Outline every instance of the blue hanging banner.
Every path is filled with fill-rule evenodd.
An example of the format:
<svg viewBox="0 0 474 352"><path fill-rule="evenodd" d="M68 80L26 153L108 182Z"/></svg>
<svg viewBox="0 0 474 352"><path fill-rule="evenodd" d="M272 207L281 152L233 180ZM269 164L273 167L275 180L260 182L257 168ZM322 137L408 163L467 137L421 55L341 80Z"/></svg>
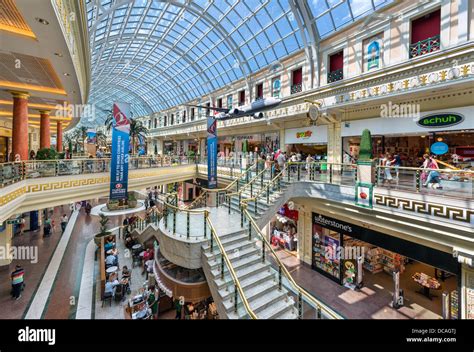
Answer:
<svg viewBox="0 0 474 352"><path fill-rule="evenodd" d="M207 144L208 166L208 188L213 189L217 188L217 140L218 142L217 135L217 120L209 116L207 119Z"/></svg>
<svg viewBox="0 0 474 352"><path fill-rule="evenodd" d="M129 146L130 144L130 122L128 118L130 115L130 104L126 103L115 103L113 109L114 124L112 138L112 150L110 192L110 200L120 200L127 199L128 183Z"/></svg>

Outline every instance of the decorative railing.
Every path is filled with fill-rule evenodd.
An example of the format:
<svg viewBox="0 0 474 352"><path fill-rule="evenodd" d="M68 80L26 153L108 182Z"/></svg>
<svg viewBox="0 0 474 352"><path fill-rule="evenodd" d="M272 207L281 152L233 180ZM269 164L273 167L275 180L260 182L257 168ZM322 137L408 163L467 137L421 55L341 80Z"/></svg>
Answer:
<svg viewBox="0 0 474 352"><path fill-rule="evenodd" d="M328 73L327 78L328 83L330 83L338 81L343 79L343 69L337 69L339 70L335 70Z"/></svg>
<svg viewBox="0 0 474 352"><path fill-rule="evenodd" d="M410 58L414 58L425 54L440 50L440 35L436 35L434 36L426 39L410 45L409 51L410 57Z"/></svg>
<svg viewBox="0 0 474 352"><path fill-rule="evenodd" d="M449 169L436 169L422 168L386 166L376 166L375 179L375 184L377 187L428 194L466 199L467 198L472 198L474 194L474 171Z"/></svg>
<svg viewBox="0 0 474 352"><path fill-rule="evenodd" d="M10 184L18 182L25 179L32 179L50 177L88 174L105 173L110 172L111 163L111 159L97 159L90 158L86 159L72 159L50 160L43 161L37 160L33 160L10 163L0 163L0 188ZM150 157L130 158L129 163L129 170L136 170L163 167L168 167L184 165L194 165L195 160L184 157L174 156L165 156L163 157Z"/></svg>
<svg viewBox="0 0 474 352"><path fill-rule="evenodd" d="M298 84L292 85L291 88L291 94L296 94L302 92L303 88L302 82Z"/></svg>

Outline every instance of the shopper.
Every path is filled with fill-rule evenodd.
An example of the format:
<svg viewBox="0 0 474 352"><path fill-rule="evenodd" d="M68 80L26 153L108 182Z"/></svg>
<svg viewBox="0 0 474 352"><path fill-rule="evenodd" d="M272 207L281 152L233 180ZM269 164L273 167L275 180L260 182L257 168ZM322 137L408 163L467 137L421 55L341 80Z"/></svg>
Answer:
<svg viewBox="0 0 474 352"><path fill-rule="evenodd" d="M19 228L20 226L20 235L23 235L24 233L24 232L26 225L26 221L24 216L23 215L20 219Z"/></svg>
<svg viewBox="0 0 474 352"><path fill-rule="evenodd" d="M427 169L430 169L426 181L423 185L425 187L430 187L438 189L442 189L442 188L440 184L440 173L438 172L439 168L438 164L436 160L435 156L431 156L428 160L429 160Z"/></svg>
<svg viewBox="0 0 474 352"><path fill-rule="evenodd" d="M43 228L43 236L45 237L49 237L51 234L51 220L49 219L45 219L44 225Z"/></svg>
<svg viewBox="0 0 474 352"><path fill-rule="evenodd" d="M398 183L399 177L399 169L402 165L402 163L400 155L397 153L396 153L393 158L393 165L396 173L396 177L395 177Z"/></svg>
<svg viewBox="0 0 474 352"><path fill-rule="evenodd" d="M184 298L182 297L178 298L180 299L175 300L175 304L176 314L175 319L182 319L182 315L184 303Z"/></svg>
<svg viewBox="0 0 474 352"><path fill-rule="evenodd" d="M24 274L25 274L24 270L20 265L16 265L15 269L11 274L11 281L12 289L11 293L12 297L13 298L17 300L21 298L21 294L24 284Z"/></svg>
<svg viewBox="0 0 474 352"><path fill-rule="evenodd" d="M160 296L159 289L158 289L154 286L150 286L149 289L148 299L147 300L148 306L151 310L153 318L153 319L157 319L158 318L159 306L159 300Z"/></svg>
<svg viewBox="0 0 474 352"><path fill-rule="evenodd" d="M148 198L146 198L144 202L144 204L147 211L150 205L150 202Z"/></svg>
<svg viewBox="0 0 474 352"><path fill-rule="evenodd" d="M75 209L75 204L73 203L71 203L69 207L71 214L69 215L72 215Z"/></svg>
<svg viewBox="0 0 474 352"><path fill-rule="evenodd" d="M61 219L61 227L62 233L64 233L69 220L67 215L65 214L64 213Z"/></svg>
<svg viewBox="0 0 474 352"><path fill-rule="evenodd" d="M31 149L30 154L29 156L30 160L34 160L36 159L36 155L33 149L32 151Z"/></svg>
<svg viewBox="0 0 474 352"><path fill-rule="evenodd" d="M391 172L391 167L392 161L391 156L390 154L386 154L384 158L383 160L382 158L382 164L384 172L384 183L386 182L390 183L393 179Z"/></svg>
<svg viewBox="0 0 474 352"><path fill-rule="evenodd" d="M277 158L278 171L283 170L284 166L286 162L286 152L282 152L284 153L280 153Z"/></svg>

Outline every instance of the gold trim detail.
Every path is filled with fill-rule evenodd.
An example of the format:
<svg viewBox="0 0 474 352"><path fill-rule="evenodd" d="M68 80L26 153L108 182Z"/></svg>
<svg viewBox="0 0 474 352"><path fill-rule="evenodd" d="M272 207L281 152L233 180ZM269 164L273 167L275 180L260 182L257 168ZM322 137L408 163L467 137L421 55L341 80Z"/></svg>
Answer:
<svg viewBox="0 0 474 352"><path fill-rule="evenodd" d="M474 221L474 210L470 210L462 208L443 206L445 205L436 204L413 200L381 195L382 194L375 194L374 197L375 204L382 206L411 212L451 220L458 221L470 224Z"/></svg>
<svg viewBox="0 0 474 352"><path fill-rule="evenodd" d="M1 197L0 198L0 206L3 206L23 195L26 194L26 186L20 188Z"/></svg>

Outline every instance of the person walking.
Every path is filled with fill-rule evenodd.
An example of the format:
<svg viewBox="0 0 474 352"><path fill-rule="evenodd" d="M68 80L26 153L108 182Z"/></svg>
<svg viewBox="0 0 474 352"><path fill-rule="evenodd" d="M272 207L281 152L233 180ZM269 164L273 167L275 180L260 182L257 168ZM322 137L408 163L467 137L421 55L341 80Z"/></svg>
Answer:
<svg viewBox="0 0 474 352"><path fill-rule="evenodd" d="M384 158L383 160L382 158L382 165L384 168L384 183L386 182L391 183L391 182L393 178L391 172L391 167L390 169L392 162L391 156L390 154L386 154Z"/></svg>
<svg viewBox="0 0 474 352"><path fill-rule="evenodd" d="M62 233L64 233L68 222L69 220L66 214L63 214L63 215L61 219L61 227Z"/></svg>
<svg viewBox="0 0 474 352"><path fill-rule="evenodd" d="M400 155L398 153L394 153L396 154L393 157L393 165L395 169L396 175L395 177L397 182L399 181L399 175L400 171L399 169L402 165L402 163Z"/></svg>
<svg viewBox="0 0 474 352"><path fill-rule="evenodd" d="M69 207L71 214L70 214L71 216L74 212L75 208L75 204L73 203L71 203Z"/></svg>
<svg viewBox="0 0 474 352"><path fill-rule="evenodd" d="M19 228L20 226L20 235L23 235L24 234L24 230L26 226L26 221L24 216L23 215L20 219Z"/></svg>
<svg viewBox="0 0 474 352"><path fill-rule="evenodd" d="M150 201L147 197L144 202L145 208L148 212L148 209L150 205Z"/></svg>
<svg viewBox="0 0 474 352"><path fill-rule="evenodd" d="M24 270L20 265L16 265L15 269L11 274L11 279L12 289L11 294L13 299L17 300L21 298L21 294L24 284Z"/></svg>
<svg viewBox="0 0 474 352"><path fill-rule="evenodd" d="M286 160L286 152L283 152L279 154L277 158L277 163L279 171L283 170Z"/></svg>

